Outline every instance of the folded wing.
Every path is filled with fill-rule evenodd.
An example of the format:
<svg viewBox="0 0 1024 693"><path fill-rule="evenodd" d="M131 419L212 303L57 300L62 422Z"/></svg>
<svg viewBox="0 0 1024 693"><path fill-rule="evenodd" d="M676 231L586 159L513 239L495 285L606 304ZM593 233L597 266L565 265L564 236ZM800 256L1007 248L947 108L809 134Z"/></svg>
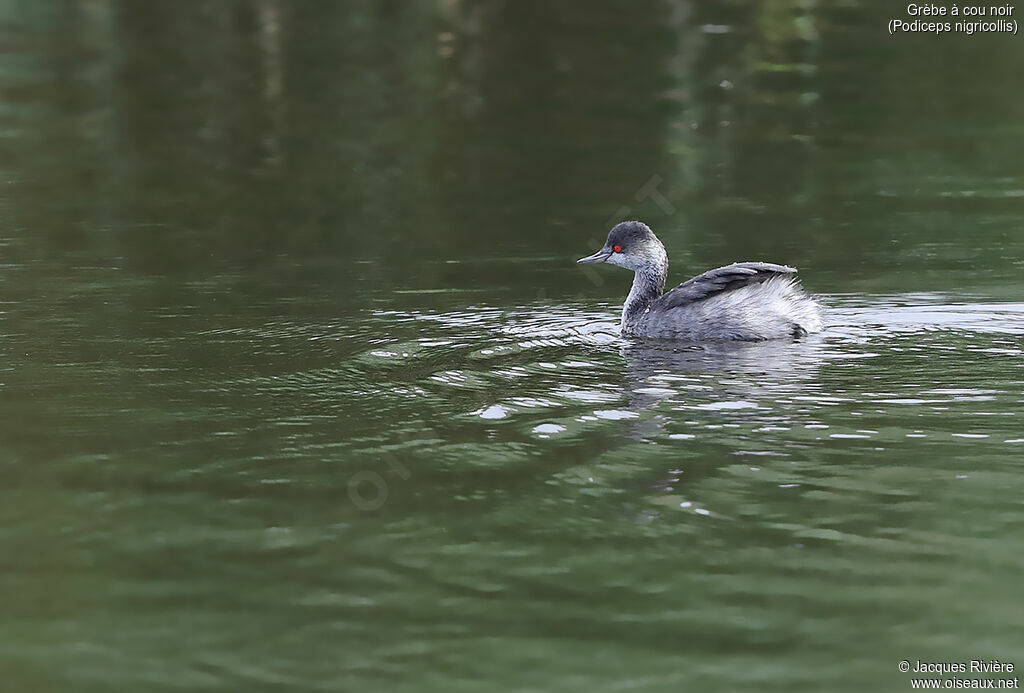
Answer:
<svg viewBox="0 0 1024 693"><path fill-rule="evenodd" d="M798 270L792 267L762 262L741 262L710 270L690 279L663 295L656 303L656 309L664 310L693 303L721 293L731 291L747 285L762 283L775 277L794 276Z"/></svg>

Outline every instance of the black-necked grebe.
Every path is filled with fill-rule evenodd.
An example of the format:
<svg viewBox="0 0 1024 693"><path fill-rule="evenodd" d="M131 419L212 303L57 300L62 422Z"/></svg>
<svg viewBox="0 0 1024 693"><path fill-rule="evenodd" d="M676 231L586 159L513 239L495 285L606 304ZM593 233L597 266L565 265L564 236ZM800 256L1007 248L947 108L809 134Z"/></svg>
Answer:
<svg viewBox="0 0 1024 693"><path fill-rule="evenodd" d="M707 271L664 293L669 261L663 245L647 225L637 220L618 223L610 232L603 247L594 254L577 260L583 264L604 262L635 271L633 286L622 309L621 333L635 336L699 341L708 340L760 340L798 337L823 329L819 305L802 290L792 267L762 262L741 262Z"/></svg>

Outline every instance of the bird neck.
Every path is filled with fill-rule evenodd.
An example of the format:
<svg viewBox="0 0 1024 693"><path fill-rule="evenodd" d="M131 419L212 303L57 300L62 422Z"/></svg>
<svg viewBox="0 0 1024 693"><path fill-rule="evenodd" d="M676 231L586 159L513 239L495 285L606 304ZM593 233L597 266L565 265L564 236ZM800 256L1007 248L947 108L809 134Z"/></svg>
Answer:
<svg viewBox="0 0 1024 693"><path fill-rule="evenodd" d="M666 257L660 257L644 264L635 270L633 285L623 307L621 327L625 328L638 320L663 293L666 281L668 265Z"/></svg>

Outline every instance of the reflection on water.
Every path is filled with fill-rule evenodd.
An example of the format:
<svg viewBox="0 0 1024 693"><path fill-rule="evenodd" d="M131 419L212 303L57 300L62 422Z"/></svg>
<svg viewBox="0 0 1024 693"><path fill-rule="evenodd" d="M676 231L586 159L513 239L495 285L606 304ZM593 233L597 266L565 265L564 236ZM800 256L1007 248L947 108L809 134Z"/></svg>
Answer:
<svg viewBox="0 0 1024 693"><path fill-rule="evenodd" d="M890 4L665 0L645 7L609 0L579 6L545 2L297 3L268 0L168 3L54 0L0 3L0 614L0 669L11 690L597 690L905 690L897 661L1020 657L1022 369L1021 52L1013 37L880 39ZM622 340L614 324L629 277L583 273L572 261L620 216L648 220L670 250L672 282L737 259L789 262L828 306L828 330L795 343L690 345Z"/></svg>
<svg viewBox="0 0 1024 693"><path fill-rule="evenodd" d="M466 414L490 421L525 418L534 421L544 417L547 410L563 412L567 406L578 414L573 421L537 422L543 436L570 436L588 422L635 419L648 410L720 412L743 418L739 410L750 409L748 417L787 416L787 407L795 405L802 416L811 409L858 402L862 405L925 403L914 396L961 390L937 387L935 377L973 353L1003 359L1003 368L1016 368L1014 359L1022 354L1018 336L1024 333L1024 304L942 304L942 297L917 294L875 299L866 304L864 297L833 298L827 316L828 327L823 334L789 342L719 343L696 344L619 338L608 314L584 312L570 306L541 306L511 310L487 309L441 314L380 311L375 319L427 323L432 334L409 341L374 348L354 361L378 371L355 380L380 384L390 373L415 373L423 388L413 395L462 393L480 405ZM903 362L903 367L927 371L925 382L917 384L891 376L896 387L890 392L872 377L873 387L857 397L835 386L844 369L874 368L875 359ZM1006 405L1013 405L1013 391L1003 391ZM405 366L394 372L388 366L396 361ZM975 397L960 398L951 401L975 402ZM849 385L864 387L854 379Z"/></svg>

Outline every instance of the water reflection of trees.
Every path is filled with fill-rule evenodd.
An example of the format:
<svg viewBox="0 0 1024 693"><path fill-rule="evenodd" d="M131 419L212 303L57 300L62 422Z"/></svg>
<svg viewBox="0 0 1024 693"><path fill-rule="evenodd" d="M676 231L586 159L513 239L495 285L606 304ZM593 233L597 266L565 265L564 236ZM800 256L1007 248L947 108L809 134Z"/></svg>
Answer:
<svg viewBox="0 0 1024 693"><path fill-rule="evenodd" d="M262 263L270 250L336 252L355 247L360 254L393 257L401 272L409 257L444 255L453 244L487 253L496 238L533 247L541 239L557 253L577 250L580 228L593 229L623 204L660 226L673 243L698 245L709 258L741 246L755 254L829 257L833 224L850 222L850 207L861 197L905 196L911 179L931 204L964 174L983 187L1016 173L1017 152L979 131L1024 104L1005 89L1019 65L1001 38L942 43L922 37L865 42L890 6L871 2L828 4L812 0L698 3L674 0L639 7L620 0L576 4L543 2L289 3L276 0L229 0L180 4L126 2L19 4L3 12L23 38L5 53L0 80L13 81L17 61L27 59L37 67L7 109L19 121L16 165L42 174L23 179L80 179L79 196L63 195L69 221L86 209L97 227L165 223L174 234L126 234L128 251L153 263L198 261L183 237L241 263ZM662 191L686 214L672 218L631 196L655 173L666 179ZM844 239L844 255L872 252L892 229L863 218L859 233ZM64 139L44 157L49 132ZM957 137L957 127L970 128L972 138Z"/></svg>

